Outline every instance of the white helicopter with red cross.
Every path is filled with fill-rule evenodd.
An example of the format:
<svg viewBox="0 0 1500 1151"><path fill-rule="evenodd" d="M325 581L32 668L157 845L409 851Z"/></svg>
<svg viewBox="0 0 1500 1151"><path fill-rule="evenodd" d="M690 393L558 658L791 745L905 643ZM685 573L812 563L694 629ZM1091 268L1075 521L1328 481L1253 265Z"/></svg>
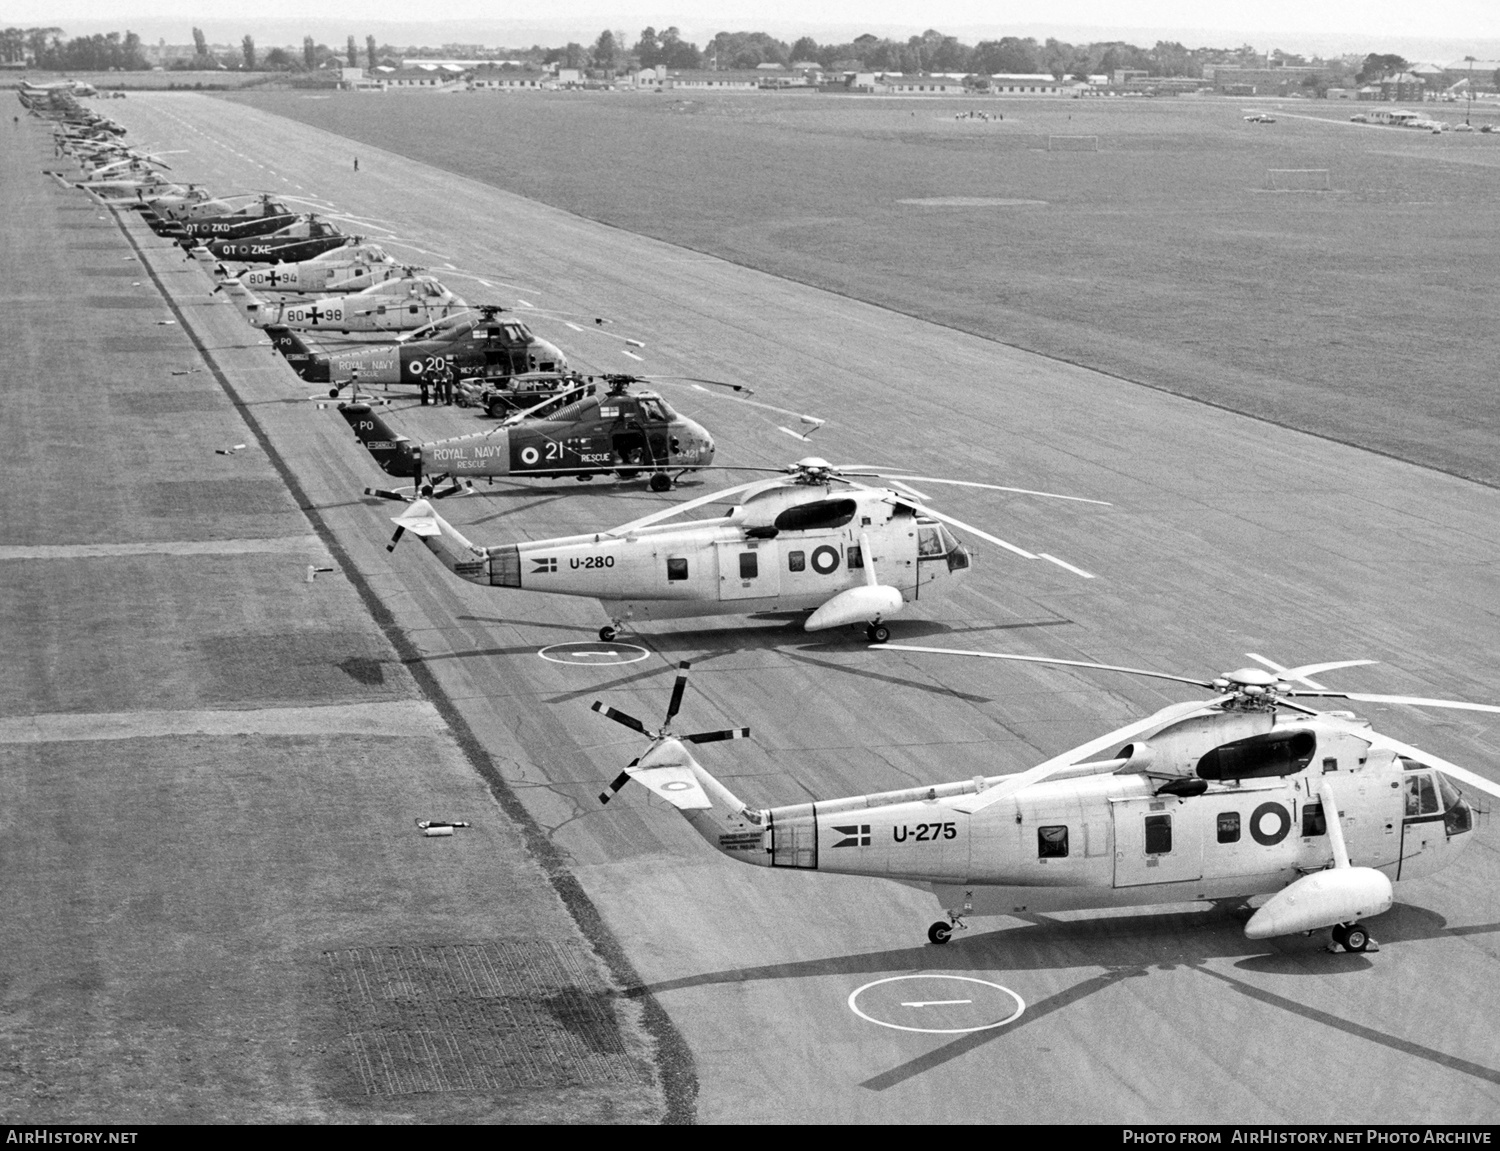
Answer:
<svg viewBox="0 0 1500 1151"><path fill-rule="evenodd" d="M912 483L950 484L1097 505L1105 502L983 483L896 474L871 467L840 467L810 456L784 469L733 469L776 472L778 478L737 485L678 504L604 532L484 547L471 543L423 498L392 520L397 526L391 549L407 530L417 535L451 572L474 584L598 599L612 621L598 633L608 643L629 623L705 616L808 612L803 628L813 631L862 625L874 643L889 639L888 620L972 565L971 552L948 529L950 525L1027 560L1049 560L1081 578L1092 574L1046 553L1035 553L934 509ZM734 497L739 501L726 516L680 524L664 523L694 509ZM535 475L571 470L564 441L556 442L556 463L541 454L526 467ZM608 467L607 453L583 463Z"/></svg>
<svg viewBox="0 0 1500 1151"><path fill-rule="evenodd" d="M1350 711L1318 711L1299 700L1332 698L1500 713L1498 706L1417 697L1329 690L1312 676L1374 661L1346 660L1287 668L1252 653L1259 664L1205 680L1083 661L891 644L876 651L970 656L1097 669L1174 680L1213 692L1211 700L1176 703L1018 773L779 807L751 808L695 761L685 745L748 736L748 728L678 736L670 728L682 701L688 663L683 663L662 728L652 731L636 718L596 701L594 709L652 740L599 797L604 804L633 779L678 809L704 840L731 859L757 866L872 876L929 889L947 914L928 929L929 942L943 945L971 917L1209 901L1239 903L1269 895L1247 920L1244 934L1255 940L1331 928L1332 950L1377 950L1363 921L1393 906L1393 881L1422 877L1451 864L1474 839L1475 811L1459 790L1500 798L1500 784L1379 732Z"/></svg>

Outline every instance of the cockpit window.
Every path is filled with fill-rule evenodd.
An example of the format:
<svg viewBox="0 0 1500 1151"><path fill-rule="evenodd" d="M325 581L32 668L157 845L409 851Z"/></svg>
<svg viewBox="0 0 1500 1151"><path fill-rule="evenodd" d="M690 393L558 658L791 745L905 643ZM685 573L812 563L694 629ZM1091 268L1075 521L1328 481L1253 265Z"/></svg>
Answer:
<svg viewBox="0 0 1500 1151"><path fill-rule="evenodd" d="M918 560L940 559L953 553L959 548L958 542L946 528L941 524L918 519Z"/></svg>
<svg viewBox="0 0 1500 1151"><path fill-rule="evenodd" d="M1408 775L1406 779L1405 802L1405 813L1406 817L1435 814L1439 811L1437 792L1431 775L1426 773Z"/></svg>
<svg viewBox="0 0 1500 1151"><path fill-rule="evenodd" d="M641 417L652 422L665 422L667 418L660 400L652 398L642 398L638 401Z"/></svg>

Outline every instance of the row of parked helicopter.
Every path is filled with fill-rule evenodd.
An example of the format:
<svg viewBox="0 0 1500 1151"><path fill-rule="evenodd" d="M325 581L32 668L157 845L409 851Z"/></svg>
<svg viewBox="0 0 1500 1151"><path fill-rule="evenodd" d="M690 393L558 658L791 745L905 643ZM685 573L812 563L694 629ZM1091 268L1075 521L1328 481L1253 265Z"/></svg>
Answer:
<svg viewBox="0 0 1500 1151"><path fill-rule="evenodd" d="M1254 653L1255 665L1206 679L1077 660L889 644L889 619L971 568L971 550L949 530L956 527L1021 559L1050 561L1077 577L1093 577L1059 558L1011 543L935 509L917 485L949 484L1094 504L1074 497L807 458L749 481L687 500L600 533L477 546L438 513L433 501L469 490L472 478L646 477L656 491L713 465L714 440L655 393L631 392L635 377L573 375L562 352L497 305L470 306L380 249L262 195L237 205L160 179L160 156L123 151L116 126L56 115L72 99L51 97L60 143L90 171L80 186L120 207L136 208L160 234L179 239L220 276L223 288L302 376L354 394L337 408L380 467L414 486L370 493L406 501L389 548L410 531L457 577L479 585L596 598L609 616L601 641L638 622L722 614L794 614L808 631L861 625L877 651L1016 660L1178 681L1212 696L1172 705L1018 773L782 807L750 808L699 765L686 746L749 735L743 728L678 735L671 727L685 696L688 664L683 662L660 728L596 701L593 709L647 737L649 746L599 796L605 803L633 779L679 810L701 837L731 859L760 866L871 875L929 889L946 912L927 932L940 945L974 916L1205 901L1241 906L1265 896L1244 927L1253 940L1331 927L1332 951L1361 952L1374 947L1362 920L1392 907L1392 881L1426 875L1452 862L1474 838L1475 810L1459 789L1500 797L1491 780L1384 734L1350 711L1318 711L1300 700L1325 698L1497 712L1495 705L1330 689L1313 677L1373 661L1343 660L1288 667ZM357 389L455 375L502 420L490 430L455 440L419 444L398 433ZM364 331L387 333L383 343L315 351L308 339ZM672 523L687 512L733 500L728 515ZM821 420L762 404L816 429Z"/></svg>

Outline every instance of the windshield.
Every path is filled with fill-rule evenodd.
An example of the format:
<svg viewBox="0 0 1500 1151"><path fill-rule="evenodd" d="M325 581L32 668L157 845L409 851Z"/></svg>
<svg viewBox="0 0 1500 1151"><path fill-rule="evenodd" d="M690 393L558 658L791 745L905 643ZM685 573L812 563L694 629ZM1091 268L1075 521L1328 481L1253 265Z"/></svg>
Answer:
<svg viewBox="0 0 1500 1151"><path fill-rule="evenodd" d="M918 519L918 559L938 559L947 555L958 547L957 541L942 525L928 520Z"/></svg>

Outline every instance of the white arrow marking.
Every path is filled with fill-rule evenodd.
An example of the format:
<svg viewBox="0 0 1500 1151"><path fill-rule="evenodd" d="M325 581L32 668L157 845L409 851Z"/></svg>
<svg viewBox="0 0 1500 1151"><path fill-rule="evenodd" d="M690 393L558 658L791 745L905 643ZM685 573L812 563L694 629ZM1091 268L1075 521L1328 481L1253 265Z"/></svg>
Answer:
<svg viewBox="0 0 1500 1151"><path fill-rule="evenodd" d="M921 1001L902 1002L902 1007L921 1007L941 1005L960 1005L973 1003L971 999L957 999L953 1000Z"/></svg>

